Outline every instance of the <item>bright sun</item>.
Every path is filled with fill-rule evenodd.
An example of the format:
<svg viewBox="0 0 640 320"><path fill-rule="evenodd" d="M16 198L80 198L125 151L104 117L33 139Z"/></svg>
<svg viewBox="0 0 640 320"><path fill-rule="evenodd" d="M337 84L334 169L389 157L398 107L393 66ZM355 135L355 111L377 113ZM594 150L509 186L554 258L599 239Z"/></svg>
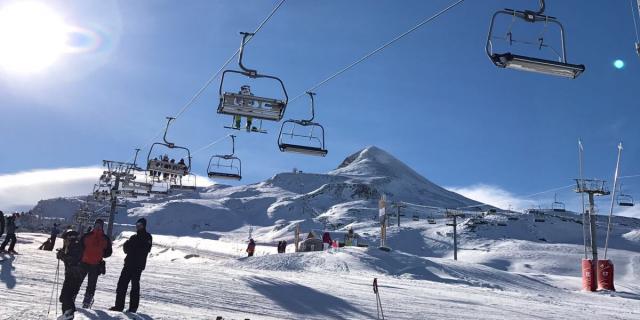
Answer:
<svg viewBox="0 0 640 320"><path fill-rule="evenodd" d="M10 73L36 73L45 69L54 63L64 51L67 43L67 27L60 16L53 10L41 3L28 1L19 1L0 8L0 68Z"/></svg>

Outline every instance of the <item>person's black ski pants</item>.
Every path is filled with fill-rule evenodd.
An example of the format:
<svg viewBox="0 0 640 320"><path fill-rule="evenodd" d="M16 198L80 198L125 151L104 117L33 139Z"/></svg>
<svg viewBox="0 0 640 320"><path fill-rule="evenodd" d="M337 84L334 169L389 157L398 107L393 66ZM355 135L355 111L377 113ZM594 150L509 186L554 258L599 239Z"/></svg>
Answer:
<svg viewBox="0 0 640 320"><path fill-rule="evenodd" d="M139 305L140 293L140 281L142 269L125 265L121 273L117 286L117 291L115 307L119 309L124 309L126 293L128 287L130 281L131 283L130 300L129 306L129 310L133 312L137 311Z"/></svg>
<svg viewBox="0 0 640 320"><path fill-rule="evenodd" d="M11 242L8 249L9 251L13 251L16 243L17 239L15 234L7 234L4 240L0 246L0 250L4 250L7 244L8 244L10 240Z"/></svg>

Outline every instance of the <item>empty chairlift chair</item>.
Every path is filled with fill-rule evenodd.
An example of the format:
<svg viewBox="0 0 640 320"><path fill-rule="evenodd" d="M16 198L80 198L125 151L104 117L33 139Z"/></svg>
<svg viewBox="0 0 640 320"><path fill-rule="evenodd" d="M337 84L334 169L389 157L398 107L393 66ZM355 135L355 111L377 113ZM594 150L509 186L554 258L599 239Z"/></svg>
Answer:
<svg viewBox="0 0 640 320"><path fill-rule="evenodd" d="M554 196L554 201L552 204L552 210L555 212L566 212L565 205L563 202L557 200L557 195Z"/></svg>
<svg viewBox="0 0 640 320"><path fill-rule="evenodd" d="M627 207L633 207L634 205L634 200L632 196L628 194L623 193L622 188L622 183L620 186L619 192L620 192L618 196L617 195L617 200L618 206Z"/></svg>
<svg viewBox="0 0 640 320"><path fill-rule="evenodd" d="M215 155L211 157L208 165L207 172L209 178L220 179L241 180L242 169L241 160L234 155L235 151L235 135L230 135L232 142L232 151L230 154L220 155Z"/></svg>
<svg viewBox="0 0 640 320"><path fill-rule="evenodd" d="M147 167L146 171L152 182L159 182L162 180L167 180L171 183L175 184L185 176L190 174L191 170L191 157L190 150L185 147L179 146L167 140L167 132L171 122L176 118L168 117L163 138L163 142L159 142L153 143L149 151L147 159ZM171 159L166 155L159 158L152 158L152 155L155 149L157 151L158 147L163 147L170 150L178 149L184 151L184 155L187 156L175 163L175 159ZM187 162L183 161L187 158Z"/></svg>
<svg viewBox="0 0 640 320"><path fill-rule="evenodd" d="M315 93L311 92L307 92L311 100L311 118L307 120L288 120L284 121L281 127L278 140L279 149L283 152L290 152L316 156L326 156L328 151L325 147L325 136L323 126L313 121L315 116L315 108L314 97Z"/></svg>
<svg viewBox="0 0 640 320"><path fill-rule="evenodd" d="M255 70L246 68L242 62L244 52L247 39L253 36L253 33L248 33L242 32L242 40L239 55L239 66L242 71L234 70L225 70L222 74L219 90L220 101L217 111L218 113L227 115L248 117L256 119L275 121L280 121L284 114L288 100L288 95L282 80L274 76L260 74ZM238 93L226 91L223 88L225 77L229 73L236 73L252 79L262 78L275 80L279 82L285 97L282 99L256 96L251 93L247 86L243 86Z"/></svg>
<svg viewBox="0 0 640 320"><path fill-rule="evenodd" d="M543 14L545 9L545 0L540 0L540 7L538 11L519 11L512 9L506 9L498 11L492 16L485 49L488 56L495 65L502 68L509 68L517 70L533 72L569 78L576 78L585 70L585 66L567 63L565 43L565 35L563 25L554 17L548 16ZM550 50L559 57L557 61L537 57L533 57L506 52L500 53L494 52L494 39L505 40L510 46L515 43L534 46L541 50L546 49ZM544 24L543 29L536 42L518 40L513 37L512 28L516 21L522 21L533 24L540 23ZM549 24L553 24L559 27L560 39L561 43L560 52L551 45L544 42L543 34ZM512 18L512 22L505 36L501 37L494 35L494 27L497 16L507 15Z"/></svg>

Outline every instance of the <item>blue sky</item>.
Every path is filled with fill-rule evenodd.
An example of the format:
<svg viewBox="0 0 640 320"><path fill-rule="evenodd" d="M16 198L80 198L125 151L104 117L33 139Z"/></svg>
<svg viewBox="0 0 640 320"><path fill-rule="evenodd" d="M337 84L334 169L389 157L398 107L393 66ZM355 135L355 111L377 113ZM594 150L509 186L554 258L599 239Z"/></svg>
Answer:
<svg viewBox="0 0 640 320"><path fill-rule="evenodd" d="M336 167L344 157L368 145L376 145L390 152L431 180L441 185L463 187L481 184L499 187L519 196L570 184L577 173L577 138L582 137L586 148L585 171L589 177L612 178L618 141L624 141L622 174L640 174L639 116L640 59L633 51L634 33L628 1L548 1L546 13L557 17L566 25L568 62L587 65L585 74L573 80L495 68L483 51L492 12L505 7L536 8L537 1L512 0L468 1L317 90L317 120L326 127L328 157L319 158L280 153L276 144L278 124L265 123L270 135L238 133L237 154L243 161L244 183L256 182L295 167L308 172L326 172ZM95 166L103 159L128 160L136 147L146 145L164 124L164 116L175 114L239 46L239 31L252 31L277 1L191 1L47 1L68 23L97 33L102 41L94 51L63 56L52 68L35 75L0 74L0 91L4 139L0 139L0 175L32 170ZM422 20L449 5L452 1L330 1L287 1L248 46L245 65L282 78L292 98ZM195 150L223 136L230 118L216 114L218 79L172 127L170 140ZM224 143L194 157L194 170L204 176L209 154L227 152ZM308 110L306 97L289 104L285 118L305 116ZM638 178L624 181L626 191L639 197L640 182ZM613 67L616 58L627 63L622 70ZM568 188L559 196L576 199Z"/></svg>

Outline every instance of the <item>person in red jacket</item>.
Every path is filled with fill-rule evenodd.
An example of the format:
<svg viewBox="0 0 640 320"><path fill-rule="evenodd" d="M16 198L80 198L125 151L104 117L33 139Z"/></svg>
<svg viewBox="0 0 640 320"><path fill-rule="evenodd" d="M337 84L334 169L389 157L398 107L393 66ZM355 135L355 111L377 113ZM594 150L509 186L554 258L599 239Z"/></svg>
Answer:
<svg viewBox="0 0 640 320"><path fill-rule="evenodd" d="M83 248L82 258L80 262L81 278L80 285L88 274L88 281L83 301L83 309L91 308L96 288L98 276L106 273L106 267L103 258L111 257L112 251L112 246L111 241L104 233L104 221L101 219L96 219L92 231L88 232L81 238L80 242Z"/></svg>
<svg viewBox="0 0 640 320"><path fill-rule="evenodd" d="M246 250L248 257L252 257L254 255L255 249L256 244L255 243L253 239L250 239L248 246Z"/></svg>
<svg viewBox="0 0 640 320"><path fill-rule="evenodd" d="M327 232L325 231L322 237L323 245L323 249L326 250L330 248L332 244L332 240L330 235L329 232Z"/></svg>

